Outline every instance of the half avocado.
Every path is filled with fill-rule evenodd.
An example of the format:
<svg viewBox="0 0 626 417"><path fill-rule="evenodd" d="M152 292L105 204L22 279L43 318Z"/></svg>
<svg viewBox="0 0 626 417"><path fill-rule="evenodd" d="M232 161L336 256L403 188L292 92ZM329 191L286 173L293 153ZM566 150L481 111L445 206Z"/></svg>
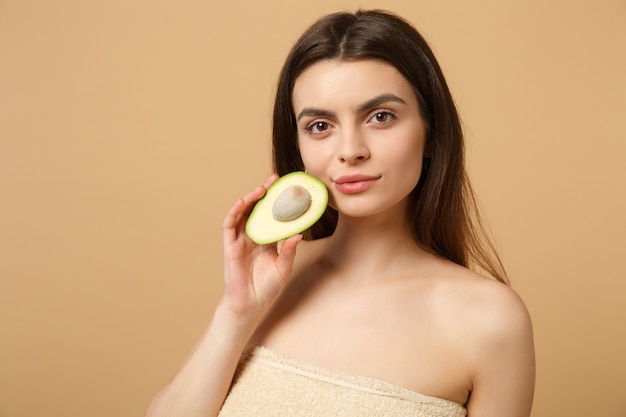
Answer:
<svg viewBox="0 0 626 417"><path fill-rule="evenodd" d="M320 180L305 172L298 171L287 174L280 178L269 187L264 197L258 201L249 216L245 230L250 239L258 244L267 244L279 241L307 230L323 215L328 203L328 193L326 187Z"/></svg>

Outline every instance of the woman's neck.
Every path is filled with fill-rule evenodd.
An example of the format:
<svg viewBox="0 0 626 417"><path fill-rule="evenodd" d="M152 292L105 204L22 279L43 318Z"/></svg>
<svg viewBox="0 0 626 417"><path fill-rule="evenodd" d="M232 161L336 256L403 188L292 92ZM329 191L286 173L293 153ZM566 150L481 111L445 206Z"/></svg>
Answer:
<svg viewBox="0 0 626 417"><path fill-rule="evenodd" d="M403 274L417 262L430 256L417 245L403 216L376 216L364 218L351 218L340 214L335 232L328 240L325 257L340 275L350 278L354 277L358 279L386 276L390 274Z"/></svg>

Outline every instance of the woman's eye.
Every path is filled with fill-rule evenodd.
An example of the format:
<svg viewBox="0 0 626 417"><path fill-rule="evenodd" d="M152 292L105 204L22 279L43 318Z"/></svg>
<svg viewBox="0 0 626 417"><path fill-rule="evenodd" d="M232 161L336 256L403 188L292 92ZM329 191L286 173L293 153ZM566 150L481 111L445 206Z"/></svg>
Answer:
<svg viewBox="0 0 626 417"><path fill-rule="evenodd" d="M317 121L312 123L307 126L306 131L311 133L316 134L322 133L329 129L329 124L326 122L321 121Z"/></svg>
<svg viewBox="0 0 626 417"><path fill-rule="evenodd" d="M392 113L388 111L381 111L375 113L370 120L375 123L380 124L384 124L389 122L395 119L395 115Z"/></svg>

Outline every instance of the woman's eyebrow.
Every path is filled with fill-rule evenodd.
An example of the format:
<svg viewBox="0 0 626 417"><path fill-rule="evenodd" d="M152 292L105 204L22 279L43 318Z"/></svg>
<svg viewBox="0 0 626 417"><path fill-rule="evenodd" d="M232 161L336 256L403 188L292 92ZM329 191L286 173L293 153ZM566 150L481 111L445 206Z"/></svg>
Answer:
<svg viewBox="0 0 626 417"><path fill-rule="evenodd" d="M389 94L382 94L371 99L360 105L357 109L357 113L360 113L388 102L396 102L406 104L405 100L393 94L387 93ZM306 116L313 117L323 117L334 118L336 114L330 111L318 108L306 107L297 115L297 121Z"/></svg>
<svg viewBox="0 0 626 417"><path fill-rule="evenodd" d="M396 102L406 104L405 100L393 94L383 94L376 97L364 103L357 108L357 112L360 113L388 102Z"/></svg>
<svg viewBox="0 0 626 417"><path fill-rule="evenodd" d="M315 117L324 117L333 118L335 117L335 113L325 110L317 108L305 108L298 114L297 119L299 122L301 118L306 116Z"/></svg>

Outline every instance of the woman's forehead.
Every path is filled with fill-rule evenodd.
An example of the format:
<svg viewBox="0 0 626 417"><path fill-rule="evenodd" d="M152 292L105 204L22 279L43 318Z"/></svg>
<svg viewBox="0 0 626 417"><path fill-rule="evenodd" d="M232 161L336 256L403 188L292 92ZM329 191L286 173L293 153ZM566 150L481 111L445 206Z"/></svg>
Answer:
<svg viewBox="0 0 626 417"><path fill-rule="evenodd" d="M305 69L296 80L292 96L293 105L295 109L314 104L318 106L352 102L353 104L362 103L375 97L386 95L394 95L405 101L412 101L415 96L413 87L395 67L385 61L369 59L365 60L343 60L333 59L320 61Z"/></svg>

